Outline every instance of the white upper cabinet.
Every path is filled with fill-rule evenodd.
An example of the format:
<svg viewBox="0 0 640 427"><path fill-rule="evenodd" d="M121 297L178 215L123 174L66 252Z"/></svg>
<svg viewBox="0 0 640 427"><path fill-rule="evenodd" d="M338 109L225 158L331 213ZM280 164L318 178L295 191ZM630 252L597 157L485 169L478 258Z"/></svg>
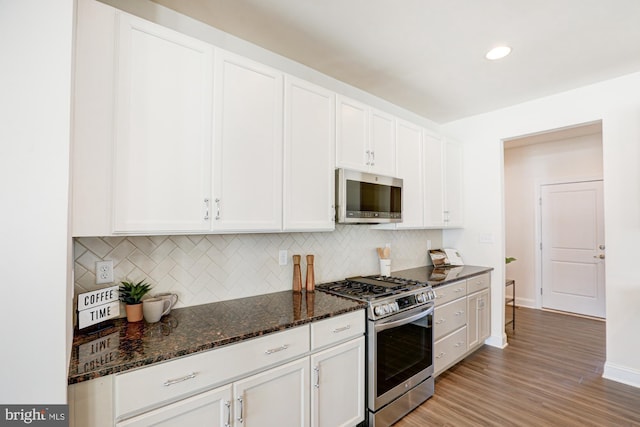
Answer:
<svg viewBox="0 0 640 427"><path fill-rule="evenodd" d="M335 128L334 124L335 114L335 93L287 75L285 80L284 157L284 194L283 231L329 231L335 229L334 216L334 171L335 163L334 146Z"/></svg>
<svg viewBox="0 0 640 427"><path fill-rule="evenodd" d="M212 211L213 219L212 227L214 231L280 231L282 226L282 181L283 73L260 64L219 49L216 60L215 135Z"/></svg>
<svg viewBox="0 0 640 427"><path fill-rule="evenodd" d="M111 215L111 190L114 94L113 89L114 81L116 9L96 1L78 1L75 40L75 76L73 99L74 106L73 110L72 173L72 236L103 236L112 234Z"/></svg>
<svg viewBox="0 0 640 427"><path fill-rule="evenodd" d="M209 227L206 207L210 192L210 148L212 121L213 48L208 44L128 14L119 14L119 20L116 89L114 165L113 172L113 231L117 233L170 232L206 231Z"/></svg>
<svg viewBox="0 0 640 427"><path fill-rule="evenodd" d="M451 140L447 140L445 146L445 213L446 225L449 227L463 227L463 148L461 144Z"/></svg>
<svg viewBox="0 0 640 427"><path fill-rule="evenodd" d="M433 228L454 228L463 226L462 209L463 190L462 185L462 145L452 141L445 141L442 137L431 134L425 132L425 154L424 158L425 168L425 226Z"/></svg>
<svg viewBox="0 0 640 427"><path fill-rule="evenodd" d="M391 176L395 176L395 118L385 113L375 110L363 103L338 95L336 99L337 108L336 113L336 164L340 167Z"/></svg>
<svg viewBox="0 0 640 427"><path fill-rule="evenodd" d="M396 228L400 229L407 228L420 228L424 227L425 218L424 211L424 203L425 191L423 159L423 141L421 128L408 122L398 121L397 126L396 150L397 172L397 176L403 179L403 221L396 224Z"/></svg>
<svg viewBox="0 0 640 427"><path fill-rule="evenodd" d="M395 158L396 150L396 117L374 109L370 109L370 171L372 172L390 176L396 176L396 162Z"/></svg>

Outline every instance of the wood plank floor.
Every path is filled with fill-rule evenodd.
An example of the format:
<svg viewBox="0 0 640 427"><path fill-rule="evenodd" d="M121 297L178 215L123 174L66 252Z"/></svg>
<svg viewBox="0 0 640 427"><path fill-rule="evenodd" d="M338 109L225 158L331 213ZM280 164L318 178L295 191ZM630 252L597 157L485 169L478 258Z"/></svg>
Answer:
<svg viewBox="0 0 640 427"><path fill-rule="evenodd" d="M456 426L640 426L640 389L601 378L605 357L605 322L527 308L518 308L516 314L516 331L512 334L510 324L507 332L509 345L503 350L486 345L436 379L435 395L397 423L395 427Z"/></svg>

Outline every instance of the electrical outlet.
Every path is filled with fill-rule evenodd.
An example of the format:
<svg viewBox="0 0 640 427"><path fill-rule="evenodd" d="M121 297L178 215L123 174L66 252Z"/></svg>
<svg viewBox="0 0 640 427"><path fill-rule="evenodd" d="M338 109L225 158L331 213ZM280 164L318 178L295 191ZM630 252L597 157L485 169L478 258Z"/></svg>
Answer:
<svg viewBox="0 0 640 427"><path fill-rule="evenodd" d="M385 246L386 248L390 248L391 246L391 244L390 243L386 243Z"/></svg>
<svg viewBox="0 0 640 427"><path fill-rule="evenodd" d="M279 250L279 265L282 266L286 266L288 262L288 255L287 250Z"/></svg>
<svg viewBox="0 0 640 427"><path fill-rule="evenodd" d="M106 261L100 261L96 262L96 284L100 284L111 283L114 281L113 266L113 260L108 260Z"/></svg>

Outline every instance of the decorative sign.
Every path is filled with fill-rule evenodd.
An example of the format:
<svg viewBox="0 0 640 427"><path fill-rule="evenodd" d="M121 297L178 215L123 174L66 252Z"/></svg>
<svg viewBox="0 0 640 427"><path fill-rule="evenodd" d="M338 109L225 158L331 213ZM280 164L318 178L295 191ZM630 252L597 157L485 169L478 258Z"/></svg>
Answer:
<svg viewBox="0 0 640 427"><path fill-rule="evenodd" d="M118 287L117 285L111 287L81 294L78 295L78 313L79 329L81 329L119 316L119 307L120 309Z"/></svg>
<svg viewBox="0 0 640 427"><path fill-rule="evenodd" d="M119 354L119 331L79 346L78 363L78 373L84 373L112 363L118 360Z"/></svg>

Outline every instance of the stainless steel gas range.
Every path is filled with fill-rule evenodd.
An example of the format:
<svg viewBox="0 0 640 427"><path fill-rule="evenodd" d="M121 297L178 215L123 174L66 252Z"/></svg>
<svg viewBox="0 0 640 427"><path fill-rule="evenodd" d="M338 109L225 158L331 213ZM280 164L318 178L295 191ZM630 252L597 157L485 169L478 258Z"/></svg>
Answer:
<svg viewBox="0 0 640 427"><path fill-rule="evenodd" d="M435 294L426 283L389 276L368 276L351 278L341 281L316 285L319 290L340 296L368 302L367 315L367 390L368 426L378 427L391 425L433 395L434 390L433 367L433 315Z"/></svg>

